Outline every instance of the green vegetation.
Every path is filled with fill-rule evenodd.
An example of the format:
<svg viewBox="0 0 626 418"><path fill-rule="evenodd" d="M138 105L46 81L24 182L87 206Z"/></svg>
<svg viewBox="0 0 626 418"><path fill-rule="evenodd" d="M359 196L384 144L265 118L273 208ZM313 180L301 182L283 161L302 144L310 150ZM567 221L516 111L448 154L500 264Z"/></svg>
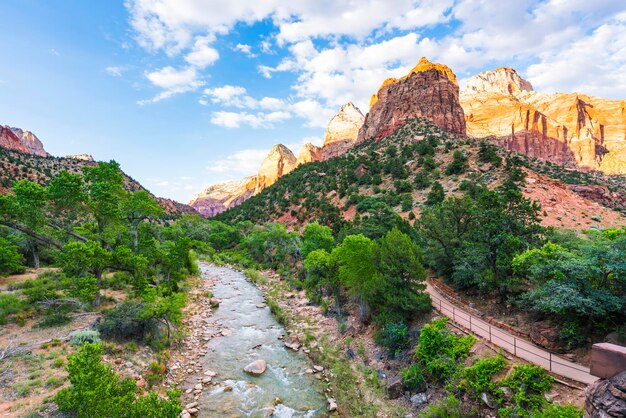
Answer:
<svg viewBox="0 0 626 418"><path fill-rule="evenodd" d="M150 393L146 396L140 396L134 379L127 378L122 380L114 373L110 366L102 362L102 346L98 344L85 343L77 353L69 357L68 366L70 386L59 391L55 398L59 411L79 417L137 417L172 418L177 416L183 411L177 399L178 393L169 391L167 399L159 399L155 393Z"/></svg>

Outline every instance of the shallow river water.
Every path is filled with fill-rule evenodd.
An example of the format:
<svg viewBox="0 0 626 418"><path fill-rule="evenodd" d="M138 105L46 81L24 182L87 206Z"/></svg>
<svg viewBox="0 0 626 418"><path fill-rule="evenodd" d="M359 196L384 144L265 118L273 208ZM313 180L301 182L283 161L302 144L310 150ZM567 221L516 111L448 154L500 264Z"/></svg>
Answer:
<svg viewBox="0 0 626 418"><path fill-rule="evenodd" d="M260 291L240 273L229 269L201 264L202 276L214 280L213 294L222 301L211 317L211 321L229 330L232 334L214 338L209 342L206 356L200 359L205 370L212 370L218 373L214 380L222 383L205 391L199 401L199 417L317 417L326 415L327 404L322 385L314 376L303 373L313 366L306 356L286 348L279 337L285 333L284 328L276 321L267 307L257 307L264 304L264 299ZM258 358L267 361L267 370L260 376L251 376L242 371L245 366ZM231 386L232 391L224 389Z"/></svg>

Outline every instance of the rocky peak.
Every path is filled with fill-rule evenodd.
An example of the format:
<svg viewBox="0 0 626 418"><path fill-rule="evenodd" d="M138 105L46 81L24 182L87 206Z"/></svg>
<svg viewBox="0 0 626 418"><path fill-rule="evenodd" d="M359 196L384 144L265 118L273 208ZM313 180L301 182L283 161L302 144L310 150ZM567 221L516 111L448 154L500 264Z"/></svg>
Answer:
<svg viewBox="0 0 626 418"><path fill-rule="evenodd" d="M257 178L255 194L275 183L279 178L293 170L295 168L297 160L292 151L284 145L280 144L276 144L272 149L261 165Z"/></svg>
<svg viewBox="0 0 626 418"><path fill-rule="evenodd" d="M43 157L46 157L50 155L45 151L43 144L36 135L29 131L25 131L19 128L11 127L11 131L19 138L23 145L27 148L29 153Z"/></svg>
<svg viewBox="0 0 626 418"><path fill-rule="evenodd" d="M189 205L195 209L202 215L206 217L212 217L224 211L233 206L240 204L251 196L256 185L256 177L247 177L241 180L237 180L211 185L201 192L194 196Z"/></svg>
<svg viewBox="0 0 626 418"><path fill-rule="evenodd" d="M405 76L398 79L392 78L385 80L376 94L372 97L370 110L359 132L358 142L373 138L378 140L392 133L404 124L406 120L418 117L429 120L438 126L454 134L465 136L465 120L463 110L459 102L459 89L456 77L450 68L442 64L432 63L423 57L414 68Z"/></svg>
<svg viewBox="0 0 626 418"><path fill-rule="evenodd" d="M10 127L0 125L0 147L11 149L22 153L29 154L29 150L24 145L21 141L19 137L12 131Z"/></svg>
<svg viewBox="0 0 626 418"><path fill-rule="evenodd" d="M300 166L300 165L321 160L321 155L322 148L316 146L310 143L306 143L300 151L297 159L296 166Z"/></svg>
<svg viewBox="0 0 626 418"><path fill-rule="evenodd" d="M338 112L329 122L325 135L321 158L324 160L337 156L345 152L354 144L357 139L359 130L363 124L365 118L361 111L352 103L348 102L341 107Z"/></svg>
<svg viewBox="0 0 626 418"><path fill-rule="evenodd" d="M468 94L485 93L498 93L506 95L513 95L525 91L534 91L531 83L520 76L515 69L502 67L495 70L482 72L468 79L461 91L462 95Z"/></svg>

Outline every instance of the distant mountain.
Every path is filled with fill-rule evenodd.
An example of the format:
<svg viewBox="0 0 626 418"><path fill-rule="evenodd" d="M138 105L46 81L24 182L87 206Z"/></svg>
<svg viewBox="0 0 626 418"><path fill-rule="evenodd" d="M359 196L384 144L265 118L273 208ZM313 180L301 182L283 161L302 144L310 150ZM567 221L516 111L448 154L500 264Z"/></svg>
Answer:
<svg viewBox="0 0 626 418"><path fill-rule="evenodd" d="M578 168L598 170L608 174L626 174L626 100L612 100L576 93L543 93L535 91L530 83L522 78L513 68L499 68L492 71L484 72L470 78L460 93L460 99L465 115L468 136L477 138L494 136L501 146L537 158Z"/></svg>
<svg viewBox="0 0 626 418"><path fill-rule="evenodd" d="M324 144L321 148L309 143L304 145L296 158L292 151L284 145L280 144L275 145L263 161L257 175L240 180L232 181L211 185L193 197L189 204L204 216L211 217L240 204L273 184L281 177L287 174L300 165L328 159L342 154L351 148L356 144L357 136L364 119L363 113L351 103L347 103L340 108L338 112L331 120L326 131Z"/></svg>
<svg viewBox="0 0 626 418"><path fill-rule="evenodd" d="M42 143L35 135L28 131L24 131L18 128L11 128L0 125L0 193L7 193L15 181L26 179L45 185L62 170L72 173L81 173L83 168L97 164L93 157L85 154L65 157L52 157L45 151ZM178 216L184 213L198 213L191 207L165 198L161 198L151 195L168 215ZM130 191L146 190L142 185L131 177L125 174L125 188Z"/></svg>
<svg viewBox="0 0 626 418"><path fill-rule="evenodd" d="M499 157L506 157L525 172L525 179L520 186L524 195L539 202L543 209L543 225L575 229L626 225L626 178L557 165L552 162L534 158L482 141L466 137L466 119L469 133L474 127L473 122L465 116L455 76L448 67L423 60L404 78L387 80L372 99L372 105L359 132L357 143L339 156L298 167L241 204L217 215L217 219L230 222L248 219L258 223L281 222L298 229L314 218L335 226L345 220L380 218L390 209L405 219L418 217L430 194L441 188L444 195L461 195L468 182L494 188L502 184L509 177L510 167L506 164L495 164ZM507 96L526 93L532 86L510 71L486 76L467 83L480 94Z"/></svg>

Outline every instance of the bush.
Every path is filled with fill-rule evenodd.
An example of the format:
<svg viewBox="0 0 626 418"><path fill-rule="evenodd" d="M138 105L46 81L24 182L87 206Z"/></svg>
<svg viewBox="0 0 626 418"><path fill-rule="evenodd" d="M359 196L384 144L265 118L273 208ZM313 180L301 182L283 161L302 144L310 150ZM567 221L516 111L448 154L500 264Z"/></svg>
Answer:
<svg viewBox="0 0 626 418"><path fill-rule="evenodd" d="M583 418L583 411L579 408L575 406L571 405L564 406L555 404L549 404L542 412L538 412L532 415L533 418Z"/></svg>
<svg viewBox="0 0 626 418"><path fill-rule="evenodd" d="M42 320L38 322L35 326L39 328L45 328L56 327L64 325L69 323L72 319L68 312L64 309L57 310L51 309L46 312L46 314Z"/></svg>
<svg viewBox="0 0 626 418"><path fill-rule="evenodd" d="M86 343L90 343L94 344L100 342L100 333L96 330L78 330L70 333L70 341L72 345L76 345L78 346L82 345Z"/></svg>
<svg viewBox="0 0 626 418"><path fill-rule="evenodd" d="M460 174L464 172L468 167L467 158L463 152L456 150L453 155L453 161L446 167L445 172L447 175Z"/></svg>
<svg viewBox="0 0 626 418"><path fill-rule="evenodd" d="M445 198L445 192L442 185L438 182L433 182L431 189L427 195L427 199L425 203L430 206L443 202Z"/></svg>
<svg viewBox="0 0 626 418"><path fill-rule="evenodd" d="M419 388L423 386L425 382L425 378L420 364L414 362L414 364L400 371L400 375L402 376L404 387L410 390L414 390Z"/></svg>
<svg viewBox="0 0 626 418"><path fill-rule="evenodd" d="M0 238L0 277L25 271L25 267L23 264L23 258L17 247L13 245L7 240L3 238Z"/></svg>
<svg viewBox="0 0 626 418"><path fill-rule="evenodd" d="M416 356L426 372L436 380L443 381L450 379L457 371L462 360L467 357L471 348L476 341L474 337L469 335L464 337L457 336L446 329L447 318L438 318L423 327L420 333L419 343L416 350Z"/></svg>
<svg viewBox="0 0 626 418"><path fill-rule="evenodd" d="M502 391L497 387L493 380L493 376L503 370L506 366L506 361L502 355L498 355L490 358L482 358L477 361L471 366L464 369L461 373L461 379L458 386L462 391L467 392L475 399L479 399L482 393L494 394L494 398L500 401L502 396Z"/></svg>
<svg viewBox="0 0 626 418"><path fill-rule="evenodd" d="M81 347L77 353L69 357L68 367L70 386L59 391L54 398L61 412L79 417L86 417L171 418L178 417L182 410L178 399L178 392L168 392L168 399L159 399L154 392L145 397L137 397L137 389L135 380L127 378L121 381L108 364L102 363L102 345L86 343Z"/></svg>
<svg viewBox="0 0 626 418"><path fill-rule="evenodd" d="M430 405L420 416L420 418L463 418L467 416L462 413L460 401L452 395L450 395L438 402Z"/></svg>
<svg viewBox="0 0 626 418"><path fill-rule="evenodd" d="M501 381L502 384L512 390L511 400L513 405L500 409L498 414L502 417L528 417L532 413L537 413L547 402L544 397L544 394L549 391L554 380L546 371L538 366L530 364L517 365L509 376Z"/></svg>
<svg viewBox="0 0 626 418"><path fill-rule="evenodd" d="M144 318L143 313L145 307L143 303L130 300L119 304L114 308L105 313L98 327L102 337L121 340L126 340L131 339L142 340L150 333L155 333L158 324L152 318Z"/></svg>
<svg viewBox="0 0 626 418"><path fill-rule="evenodd" d="M403 323L387 323L383 328L377 331L375 338L376 343L386 348L392 358L399 354L403 350L410 346L410 339L408 335L408 327Z"/></svg>
<svg viewBox="0 0 626 418"><path fill-rule="evenodd" d="M12 294L0 294L0 325L4 325L7 324L9 317L18 313L22 310L23 303L18 297Z"/></svg>

